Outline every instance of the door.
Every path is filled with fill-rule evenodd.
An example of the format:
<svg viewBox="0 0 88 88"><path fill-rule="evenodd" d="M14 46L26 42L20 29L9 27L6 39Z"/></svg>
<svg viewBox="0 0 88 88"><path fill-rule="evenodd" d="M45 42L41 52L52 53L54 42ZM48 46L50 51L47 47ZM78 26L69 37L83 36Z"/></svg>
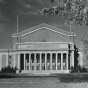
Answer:
<svg viewBox="0 0 88 88"><path fill-rule="evenodd" d="M20 70L24 70L24 54L20 54Z"/></svg>

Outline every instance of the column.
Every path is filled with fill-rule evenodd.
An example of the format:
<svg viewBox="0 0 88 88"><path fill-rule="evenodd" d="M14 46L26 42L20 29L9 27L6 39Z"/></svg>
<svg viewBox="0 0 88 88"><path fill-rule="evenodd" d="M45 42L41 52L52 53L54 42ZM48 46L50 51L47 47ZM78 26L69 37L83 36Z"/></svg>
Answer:
<svg viewBox="0 0 88 88"><path fill-rule="evenodd" d="M18 64L18 70L20 70L20 53L17 54Z"/></svg>
<svg viewBox="0 0 88 88"><path fill-rule="evenodd" d="M0 54L0 71L2 68L2 54Z"/></svg>
<svg viewBox="0 0 88 88"><path fill-rule="evenodd" d="M50 68L52 71L52 53L50 53Z"/></svg>
<svg viewBox="0 0 88 88"><path fill-rule="evenodd" d="M8 66L8 54L6 54L6 66Z"/></svg>
<svg viewBox="0 0 88 88"><path fill-rule="evenodd" d="M41 64L42 60L41 62L42 57L41 59L42 56L40 52L40 72L41 70Z"/></svg>
<svg viewBox="0 0 88 88"><path fill-rule="evenodd" d="M34 53L34 70L36 70L36 53Z"/></svg>
<svg viewBox="0 0 88 88"><path fill-rule="evenodd" d="M31 59L30 61L31 57L31 53L29 53L29 71L30 69L30 63Z"/></svg>
<svg viewBox="0 0 88 88"><path fill-rule="evenodd" d="M16 59L15 61L16 57L15 59L15 54L13 54L13 67L16 67Z"/></svg>
<svg viewBox="0 0 88 88"><path fill-rule="evenodd" d="M78 57L79 64L82 68L83 66L83 52L81 51L79 51L79 59Z"/></svg>
<svg viewBox="0 0 88 88"><path fill-rule="evenodd" d="M47 70L47 65L46 67L47 61L47 53L45 53L45 70Z"/></svg>
<svg viewBox="0 0 88 88"><path fill-rule="evenodd" d="M57 69L57 59L58 53L56 51L56 71Z"/></svg>
<svg viewBox="0 0 88 88"><path fill-rule="evenodd" d="M63 53L61 53L61 70L63 70Z"/></svg>
<svg viewBox="0 0 88 88"><path fill-rule="evenodd" d="M68 71L68 53L66 53L66 67Z"/></svg>
<svg viewBox="0 0 88 88"><path fill-rule="evenodd" d="M74 44L72 44L72 50L70 60L70 66L74 67Z"/></svg>
<svg viewBox="0 0 88 88"><path fill-rule="evenodd" d="M71 66L74 67L74 51L72 51L70 61L71 59Z"/></svg>
<svg viewBox="0 0 88 88"><path fill-rule="evenodd" d="M26 66L25 65L25 52L24 55L24 71Z"/></svg>

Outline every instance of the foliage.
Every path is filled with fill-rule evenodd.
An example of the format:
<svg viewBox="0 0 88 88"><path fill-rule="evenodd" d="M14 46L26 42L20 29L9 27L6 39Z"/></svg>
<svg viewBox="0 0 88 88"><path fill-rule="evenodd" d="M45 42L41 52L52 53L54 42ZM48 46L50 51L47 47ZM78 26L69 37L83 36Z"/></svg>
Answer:
<svg viewBox="0 0 88 88"><path fill-rule="evenodd" d="M67 17L65 18L69 21L75 22L73 23L82 25L83 24L88 25L88 8L86 4L87 2L87 0L63 0L63 4L62 5L58 4L57 6L49 8L44 8L40 10L40 13L43 13L41 14L46 16L49 15L55 16L58 15L58 16L62 16ZM51 0L51 4L52 3L56 0Z"/></svg>
<svg viewBox="0 0 88 88"><path fill-rule="evenodd" d="M5 67L1 69L1 73L16 73L17 68L15 67L8 66L6 67Z"/></svg>
<svg viewBox="0 0 88 88"><path fill-rule="evenodd" d="M74 72L88 72L86 68L85 67L81 67L78 63L78 61L79 53L77 52L79 52L77 47L76 46L75 44L74 47L74 67L71 67L71 73Z"/></svg>
<svg viewBox="0 0 88 88"><path fill-rule="evenodd" d="M79 52L77 47L76 46L75 44L74 46L74 69L77 70L79 66L78 65L78 59L79 55L78 52Z"/></svg>
<svg viewBox="0 0 88 88"><path fill-rule="evenodd" d="M73 67L71 67L71 73L78 72L88 72L88 71L85 67L81 67L80 64L76 69Z"/></svg>

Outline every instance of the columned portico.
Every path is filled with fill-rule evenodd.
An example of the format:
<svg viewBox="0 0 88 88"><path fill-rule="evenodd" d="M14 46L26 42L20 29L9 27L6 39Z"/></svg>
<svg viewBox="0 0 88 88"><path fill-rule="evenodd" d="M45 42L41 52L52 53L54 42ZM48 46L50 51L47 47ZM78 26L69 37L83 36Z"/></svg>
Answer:
<svg viewBox="0 0 88 88"><path fill-rule="evenodd" d="M31 53L31 50L28 54L28 51L26 54L26 52L19 55L17 56L20 56L20 60L18 57L18 68L21 69L23 68L22 72L23 70L23 72L28 71L29 71L39 72L44 71L42 72L47 71L45 72L50 71L63 71L68 70L68 51L65 52L61 51L62 52L58 51L60 52L56 51L41 51L43 52L37 51L32 51ZM23 62L19 63L20 62L19 59L20 61L23 57ZM24 64L23 66L25 67L20 67L22 66L21 63L25 63Z"/></svg>

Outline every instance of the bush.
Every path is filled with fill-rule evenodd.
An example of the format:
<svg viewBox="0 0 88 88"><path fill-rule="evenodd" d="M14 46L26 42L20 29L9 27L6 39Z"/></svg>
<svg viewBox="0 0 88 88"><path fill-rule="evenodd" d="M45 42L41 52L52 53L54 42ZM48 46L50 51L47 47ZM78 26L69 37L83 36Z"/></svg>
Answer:
<svg viewBox="0 0 88 88"><path fill-rule="evenodd" d="M79 66L75 68L73 67L71 67L71 73L78 72L88 72L88 70L84 67Z"/></svg>
<svg viewBox="0 0 88 88"><path fill-rule="evenodd" d="M5 67L1 69L1 73L16 73L17 68L15 67L8 66L6 67Z"/></svg>

